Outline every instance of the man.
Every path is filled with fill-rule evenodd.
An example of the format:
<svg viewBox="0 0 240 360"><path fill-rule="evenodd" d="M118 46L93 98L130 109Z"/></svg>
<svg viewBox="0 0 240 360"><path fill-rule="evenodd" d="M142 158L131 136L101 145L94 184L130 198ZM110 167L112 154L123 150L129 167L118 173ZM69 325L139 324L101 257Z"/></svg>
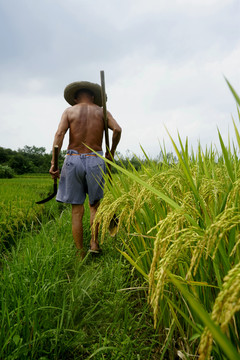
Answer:
<svg viewBox="0 0 240 360"><path fill-rule="evenodd" d="M75 82L70 84L65 88L64 95L65 99L72 107L66 109L63 114L55 136L53 146L58 145L59 151L60 152L65 134L69 128L69 142L67 155L62 168L58 192L55 200L72 204L72 232L76 247L82 259L85 254L83 250L83 226L82 222L84 211L84 203L87 192L89 197L91 234L90 251L97 253L101 251L98 241L98 224L94 229L93 224L96 213L103 195L103 184L104 186L103 172L105 172L105 162L88 148L90 148L102 155L102 145L104 130L104 123L100 85L86 82ZM106 153L105 157L111 160L114 156L115 151L121 136L121 128L109 112L107 112L108 126L113 132L110 154ZM59 170L54 171L54 158L52 158L50 172L53 179L59 177Z"/></svg>

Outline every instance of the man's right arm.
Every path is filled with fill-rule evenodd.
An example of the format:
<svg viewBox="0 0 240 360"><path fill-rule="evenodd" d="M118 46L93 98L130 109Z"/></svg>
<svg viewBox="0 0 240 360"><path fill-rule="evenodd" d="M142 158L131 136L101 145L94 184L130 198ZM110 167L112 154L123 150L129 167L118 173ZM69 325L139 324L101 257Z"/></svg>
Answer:
<svg viewBox="0 0 240 360"><path fill-rule="evenodd" d="M69 109L65 110L62 116L56 133L54 138L53 145L53 151L56 144L58 147L58 154L59 154L61 149L64 137L69 127L68 114L68 110ZM51 166L49 172L53 178L59 177L59 170L55 171L54 170L54 151L53 152L52 150L52 155Z"/></svg>

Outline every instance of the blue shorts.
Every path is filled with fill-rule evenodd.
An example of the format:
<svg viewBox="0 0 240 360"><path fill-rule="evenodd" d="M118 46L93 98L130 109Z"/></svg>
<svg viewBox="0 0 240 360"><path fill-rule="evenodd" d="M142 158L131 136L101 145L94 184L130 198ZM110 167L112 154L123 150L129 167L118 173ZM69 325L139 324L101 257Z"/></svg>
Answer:
<svg viewBox="0 0 240 360"><path fill-rule="evenodd" d="M104 160L99 157L94 153L80 154L74 150L68 150L61 172L58 190L56 198L56 201L73 204L83 204L88 193L90 206L98 201L103 198L104 174L106 171L106 166ZM103 151L99 151L99 155L103 155Z"/></svg>

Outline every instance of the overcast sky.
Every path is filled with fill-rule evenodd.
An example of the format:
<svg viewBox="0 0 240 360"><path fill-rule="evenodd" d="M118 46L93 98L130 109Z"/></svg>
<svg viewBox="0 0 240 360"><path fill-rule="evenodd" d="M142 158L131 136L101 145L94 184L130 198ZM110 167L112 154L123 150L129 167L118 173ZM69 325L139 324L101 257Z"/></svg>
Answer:
<svg viewBox="0 0 240 360"><path fill-rule="evenodd" d="M0 146L13 149L23 148L25 145L43 147L49 152L52 146L53 138L63 111L69 106L63 97L64 87L71 82L85 80L100 83L100 70L105 70L106 89L108 96L107 108L123 128L122 139L118 149L124 155L128 149L140 155L140 143L150 156L155 157L160 151L159 143L165 142L167 150L171 150L170 142L165 126L176 141L178 130L183 141L188 137L190 143L195 149L199 139L202 146L219 145L217 127L226 142L229 130L233 139L232 116L237 120L236 104L224 80L225 75L239 94L240 91L240 0L96 0L92 1L78 0L0 0L0 39L1 43L0 70ZM68 140L66 135L65 148Z"/></svg>

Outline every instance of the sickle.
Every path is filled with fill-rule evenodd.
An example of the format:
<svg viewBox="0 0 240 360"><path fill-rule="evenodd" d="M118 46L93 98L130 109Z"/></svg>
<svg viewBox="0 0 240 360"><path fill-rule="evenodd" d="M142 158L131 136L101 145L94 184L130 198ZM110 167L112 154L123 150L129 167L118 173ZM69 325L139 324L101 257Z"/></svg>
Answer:
<svg viewBox="0 0 240 360"><path fill-rule="evenodd" d="M55 197L57 193L57 178L55 178L54 181L54 189L53 194L52 194L48 197L44 199L37 202L35 203L38 204L42 204L47 202ZM57 171L58 169L58 145L55 145L54 148L54 171Z"/></svg>
<svg viewBox="0 0 240 360"><path fill-rule="evenodd" d="M103 112L104 124L105 136L106 154L109 154L110 152L109 142L108 123L107 117L106 98L105 85L105 81L104 70L100 71L101 85L101 92L102 100ZM112 181L111 170L111 166L109 165L107 165L107 173L109 176Z"/></svg>

